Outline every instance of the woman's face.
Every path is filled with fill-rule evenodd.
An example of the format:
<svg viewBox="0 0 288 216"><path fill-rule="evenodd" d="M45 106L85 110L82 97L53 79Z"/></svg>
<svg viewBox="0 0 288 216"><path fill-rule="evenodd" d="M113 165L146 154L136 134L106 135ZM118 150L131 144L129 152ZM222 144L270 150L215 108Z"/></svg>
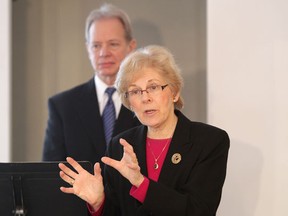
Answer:
<svg viewBox="0 0 288 216"><path fill-rule="evenodd" d="M140 75L136 77L128 87L128 98L130 105L131 110L133 111L141 123L148 126L149 128L158 129L165 127L165 125L169 125L169 122L173 120L174 114L174 100L178 100L179 95L173 92L169 85L165 80L160 74L159 72L152 68L144 68L137 73Z"/></svg>

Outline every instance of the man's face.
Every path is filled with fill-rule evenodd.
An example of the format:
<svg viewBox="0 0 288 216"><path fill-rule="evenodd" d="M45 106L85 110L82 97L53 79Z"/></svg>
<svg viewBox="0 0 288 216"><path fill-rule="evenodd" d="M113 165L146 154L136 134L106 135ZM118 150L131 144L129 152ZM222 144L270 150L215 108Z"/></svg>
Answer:
<svg viewBox="0 0 288 216"><path fill-rule="evenodd" d="M127 42L125 38L125 32L122 23L118 19L114 18L109 18L96 21L92 24L89 30L89 40L87 43L87 48L90 61L94 70L103 81L110 79L115 79L117 73L121 62L125 57L128 54L134 49L136 45L135 41Z"/></svg>

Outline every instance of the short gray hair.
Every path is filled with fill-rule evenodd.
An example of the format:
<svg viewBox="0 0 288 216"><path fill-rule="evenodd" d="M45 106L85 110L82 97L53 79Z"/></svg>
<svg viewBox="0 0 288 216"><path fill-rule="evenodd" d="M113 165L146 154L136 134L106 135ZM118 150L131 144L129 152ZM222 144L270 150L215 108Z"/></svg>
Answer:
<svg viewBox="0 0 288 216"><path fill-rule="evenodd" d="M182 109L184 105L184 101L181 95L181 91L184 84L181 72L175 61L173 56L169 50L163 47L156 45L151 45L139 49L135 51L130 54L122 61L115 83L119 93L120 93L122 104L128 108L130 108L129 100L125 96L125 94L128 90L129 86L133 81L136 77L140 75L139 72L144 68L148 68L155 69L165 80L169 85L171 89L175 94L175 95L179 93L180 97L175 103L174 105L176 109Z"/></svg>
<svg viewBox="0 0 288 216"><path fill-rule="evenodd" d="M130 19L127 13L113 5L105 3L98 9L91 11L86 20L85 31L85 36L86 42L89 42L89 31L91 26L94 22L102 19L113 18L119 19L119 20L123 25L123 26L125 33L125 37L128 42L130 42L133 38L132 33L132 29Z"/></svg>

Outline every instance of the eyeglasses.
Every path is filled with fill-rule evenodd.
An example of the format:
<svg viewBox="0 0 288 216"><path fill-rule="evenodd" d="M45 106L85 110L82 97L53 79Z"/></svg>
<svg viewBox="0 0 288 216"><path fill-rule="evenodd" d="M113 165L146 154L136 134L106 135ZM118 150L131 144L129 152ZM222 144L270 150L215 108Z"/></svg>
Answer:
<svg viewBox="0 0 288 216"><path fill-rule="evenodd" d="M126 99L127 98L140 98L140 97L143 93L145 90L146 93L153 94L157 94L159 92L164 90L168 85L169 84L163 85L158 85L154 84L149 86L145 89L146 90L138 89L134 89L130 91L128 91L124 93Z"/></svg>

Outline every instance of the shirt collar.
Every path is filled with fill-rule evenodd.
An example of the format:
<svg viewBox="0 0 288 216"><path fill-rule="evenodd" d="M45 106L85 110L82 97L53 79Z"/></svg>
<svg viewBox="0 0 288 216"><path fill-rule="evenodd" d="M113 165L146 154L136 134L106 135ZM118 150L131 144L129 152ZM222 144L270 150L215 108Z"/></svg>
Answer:
<svg viewBox="0 0 288 216"><path fill-rule="evenodd" d="M98 98L103 98L103 97L105 93L105 91L107 87L112 87L110 86L109 86L105 83L96 75L94 77L95 87L96 85L96 90ZM114 86L116 89L115 85Z"/></svg>

